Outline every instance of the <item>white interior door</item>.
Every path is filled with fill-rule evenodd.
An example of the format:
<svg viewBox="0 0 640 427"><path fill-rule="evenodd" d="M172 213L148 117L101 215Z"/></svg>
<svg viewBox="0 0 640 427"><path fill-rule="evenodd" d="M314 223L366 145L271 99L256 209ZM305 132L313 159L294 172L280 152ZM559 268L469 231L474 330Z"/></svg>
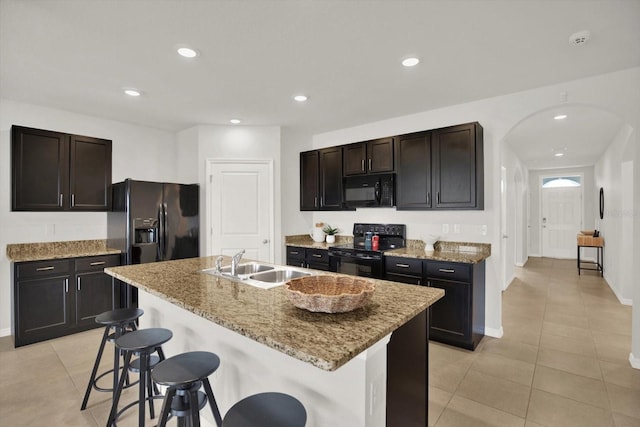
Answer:
<svg viewBox="0 0 640 427"><path fill-rule="evenodd" d="M576 258L576 237L582 226L582 187L561 187L559 188L542 188L542 255L546 257L559 258Z"/></svg>
<svg viewBox="0 0 640 427"><path fill-rule="evenodd" d="M209 255L232 255L243 249L245 250L244 258L273 263L273 222L274 214L272 161L216 161L210 160L208 164L209 176L208 206L209 230L209 241L207 245Z"/></svg>

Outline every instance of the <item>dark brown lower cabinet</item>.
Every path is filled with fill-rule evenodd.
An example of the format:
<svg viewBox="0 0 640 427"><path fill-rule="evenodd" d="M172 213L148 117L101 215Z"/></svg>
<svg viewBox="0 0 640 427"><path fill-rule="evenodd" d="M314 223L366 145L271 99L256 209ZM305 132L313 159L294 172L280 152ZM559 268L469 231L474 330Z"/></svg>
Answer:
<svg viewBox="0 0 640 427"><path fill-rule="evenodd" d="M14 335L16 347L67 335L100 326L94 320L97 315L105 311L119 307L119 285L113 285L111 277L102 272L104 268L121 264L119 255L108 255L70 259L63 259L15 263L13 272L14 278Z"/></svg>
<svg viewBox="0 0 640 427"><path fill-rule="evenodd" d="M386 427L423 427L428 425L428 328L428 314L429 308L418 315L392 333L387 349L387 388Z"/></svg>
<svg viewBox="0 0 640 427"><path fill-rule="evenodd" d="M430 320L430 339L474 351L484 335L485 327L485 261L475 264L456 263L437 261L425 261L426 282L428 286L443 289L445 293L444 297L431 307Z"/></svg>
<svg viewBox="0 0 640 427"><path fill-rule="evenodd" d="M287 246L286 261L287 265L313 269L325 271L329 271L329 261L328 250L323 249L309 248L297 246Z"/></svg>

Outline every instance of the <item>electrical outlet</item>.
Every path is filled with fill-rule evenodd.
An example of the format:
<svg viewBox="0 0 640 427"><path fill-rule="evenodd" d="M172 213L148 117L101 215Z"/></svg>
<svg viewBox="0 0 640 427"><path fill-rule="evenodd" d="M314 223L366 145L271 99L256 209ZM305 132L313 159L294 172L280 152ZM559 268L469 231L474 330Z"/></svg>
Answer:
<svg viewBox="0 0 640 427"><path fill-rule="evenodd" d="M449 224L443 224L442 227L442 233L446 234L449 233Z"/></svg>
<svg viewBox="0 0 640 427"><path fill-rule="evenodd" d="M487 225L482 225L481 228L481 234L484 236L488 235L487 234Z"/></svg>
<svg viewBox="0 0 640 427"><path fill-rule="evenodd" d="M454 233L458 234L459 232L460 234L460 224L454 224L453 229L454 229Z"/></svg>

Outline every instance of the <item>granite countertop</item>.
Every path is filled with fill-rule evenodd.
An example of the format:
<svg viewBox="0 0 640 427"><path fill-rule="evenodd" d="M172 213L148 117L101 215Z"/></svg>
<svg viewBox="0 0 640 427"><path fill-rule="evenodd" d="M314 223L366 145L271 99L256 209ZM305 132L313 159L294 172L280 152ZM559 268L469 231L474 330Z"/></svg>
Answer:
<svg viewBox="0 0 640 427"><path fill-rule="evenodd" d="M402 284L381 280L369 279L375 282L376 290L371 301L364 307L351 312L338 314L314 313L294 307L287 298L284 285L266 290L220 277L202 273L202 269L215 267L215 256L108 268L106 273L242 335L288 355L327 371L335 370L430 306L445 294L441 289ZM230 257L225 257L224 265L230 264ZM321 273L329 275L336 273Z"/></svg>
<svg viewBox="0 0 640 427"><path fill-rule="evenodd" d="M295 246L308 248L321 249L327 249L333 246L346 244L353 243L353 236L336 235L336 239L334 243L326 243L326 241L320 242L316 242L308 235L294 235L290 236L285 236L285 246Z"/></svg>
<svg viewBox="0 0 640 427"><path fill-rule="evenodd" d="M7 258L14 262L19 262L45 260L51 259L70 258L116 254L121 254L120 250L108 248L105 239L100 240L92 240L70 241L53 242L31 243L7 244L6 251Z"/></svg>
<svg viewBox="0 0 640 427"><path fill-rule="evenodd" d="M435 251L426 252L424 248L426 246L422 240L407 240L407 246L403 248L385 251L384 256L393 256L463 263L478 263L487 259L491 254L491 245L484 243L460 242L439 241L435 245ZM314 242L310 236L306 235L285 236L285 245L321 249L327 249L332 246L351 243L353 242L353 236L336 236L336 242L332 244L321 242Z"/></svg>
<svg viewBox="0 0 640 427"><path fill-rule="evenodd" d="M487 259L491 254L491 245L482 243L440 241L436 243L434 251L425 251L424 244L422 240L411 240L407 242L407 247L384 252L384 256L393 256L431 260L454 262L474 264L479 263Z"/></svg>

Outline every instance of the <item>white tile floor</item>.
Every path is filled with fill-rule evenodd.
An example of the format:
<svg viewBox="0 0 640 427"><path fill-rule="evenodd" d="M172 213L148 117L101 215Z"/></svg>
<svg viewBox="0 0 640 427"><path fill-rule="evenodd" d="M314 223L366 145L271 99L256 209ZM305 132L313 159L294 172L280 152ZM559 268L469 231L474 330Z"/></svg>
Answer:
<svg viewBox="0 0 640 427"><path fill-rule="evenodd" d="M640 371L632 369L628 362L631 335L631 308L620 304L603 280L590 271L578 277L574 261L531 259L525 268L517 270L518 278L503 295L503 317L504 337L500 339L485 338L477 350L472 352L434 343L430 345L430 386L429 425L438 427L509 426L581 426L610 426L623 427L640 426ZM11 337L0 338L0 426L104 426L110 406L110 394L93 392L86 411L79 409L102 333L100 329L15 349ZM137 426L137 412L133 409L120 421L119 426ZM135 387L123 394L123 402L134 401ZM107 354L102 365L108 368L111 358Z"/></svg>
<svg viewBox="0 0 640 427"><path fill-rule="evenodd" d="M640 370L631 369L628 360L631 343L631 307L621 305L603 279L590 271L578 276L575 261L531 258L525 268L517 269L517 279L503 295L503 339L485 337L475 353L431 342L429 425L439 427L496 426L621 427L640 426Z"/></svg>

